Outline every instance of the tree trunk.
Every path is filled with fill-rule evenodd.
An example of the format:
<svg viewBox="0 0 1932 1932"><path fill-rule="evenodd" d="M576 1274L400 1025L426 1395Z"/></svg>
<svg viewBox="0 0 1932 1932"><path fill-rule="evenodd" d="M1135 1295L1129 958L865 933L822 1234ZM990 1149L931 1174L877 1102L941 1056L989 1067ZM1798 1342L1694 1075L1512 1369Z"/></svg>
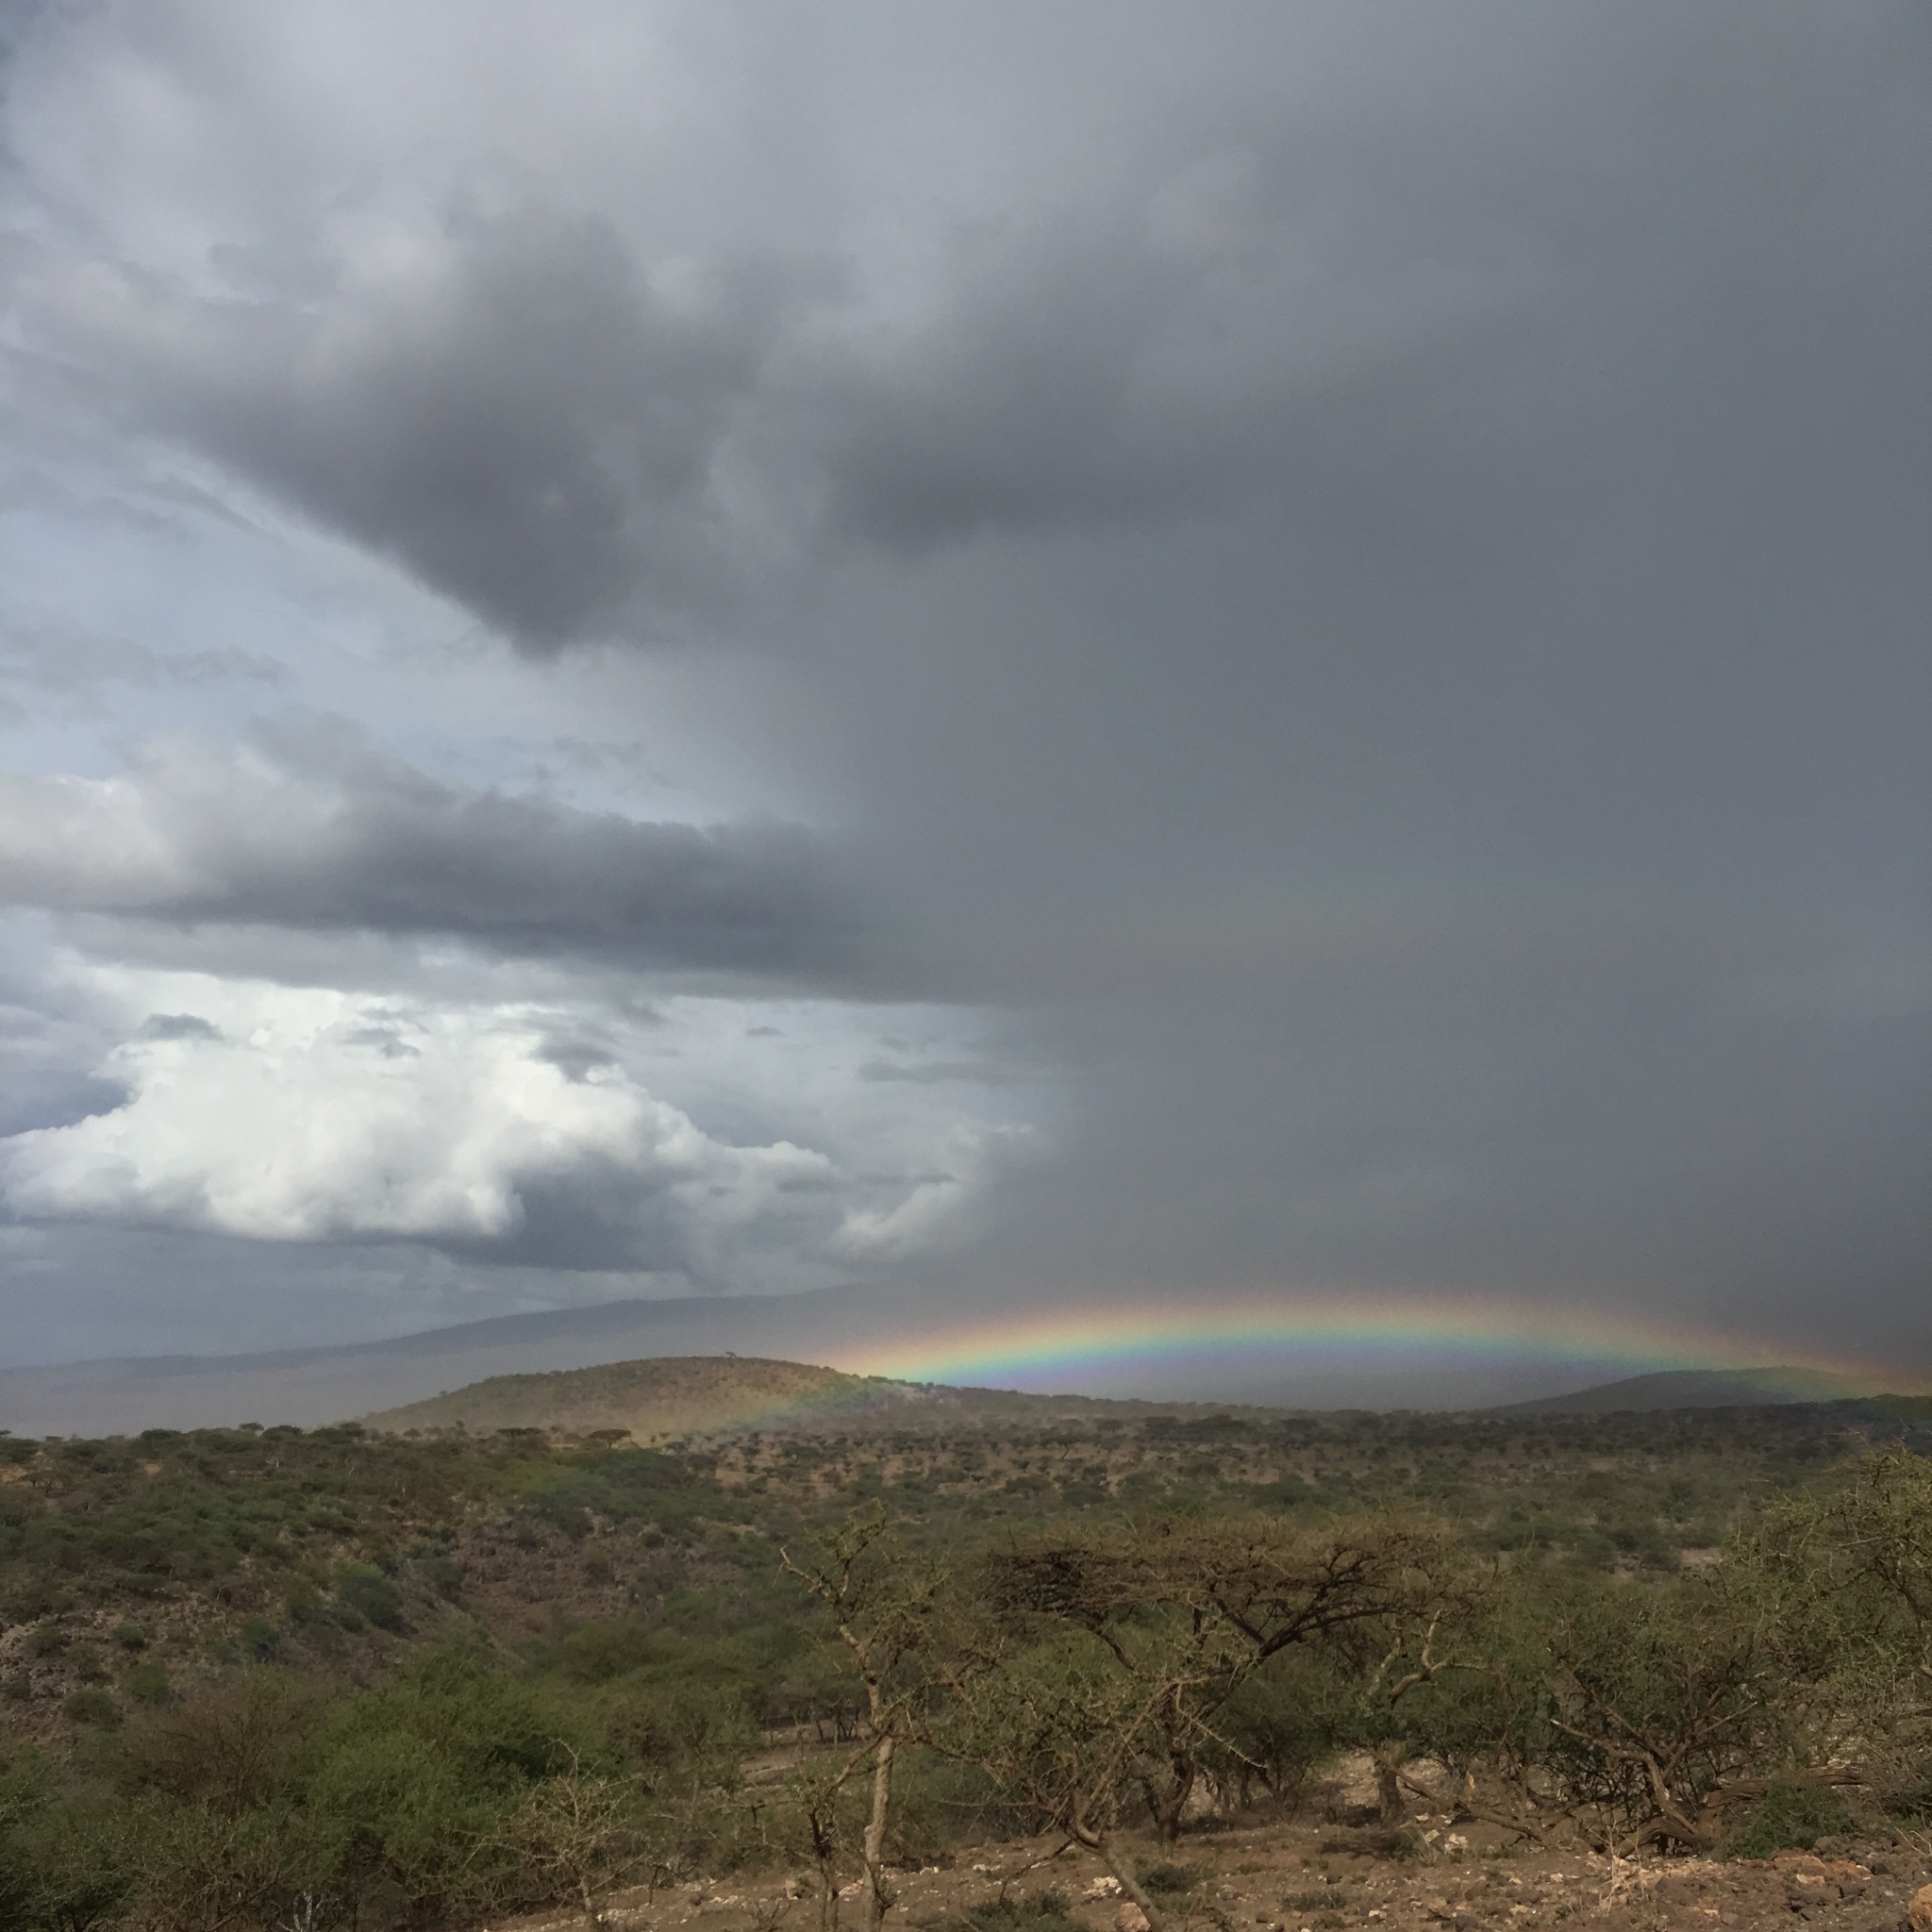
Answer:
<svg viewBox="0 0 1932 1932"><path fill-rule="evenodd" d="M1140 1907L1147 1921L1150 1932L1167 1932L1161 1911L1140 1882L1131 1859L1114 1846L1107 1835L1098 1833L1088 1846L1105 1864L1124 1895Z"/></svg>
<svg viewBox="0 0 1932 1932"><path fill-rule="evenodd" d="M867 1932L878 1932L892 1898L884 1874L883 1864L896 1740L889 1732L880 1738L874 1758L870 1816L861 1840L867 1884L865 1922Z"/></svg>
<svg viewBox="0 0 1932 1932"><path fill-rule="evenodd" d="M815 1805L808 1812L808 1822L819 1875L819 1911L820 1932L838 1932L839 1896L835 1837L831 1828L829 1813L830 1804L837 1802L835 1790L823 1814Z"/></svg>
<svg viewBox="0 0 1932 1932"><path fill-rule="evenodd" d="M1196 1781L1197 1772L1195 1765L1189 1758L1177 1757L1173 1761L1170 1778L1165 1790L1158 1790L1150 1778L1143 1785L1158 1835L1165 1843L1177 1840L1183 1817Z"/></svg>
<svg viewBox="0 0 1932 1932"><path fill-rule="evenodd" d="M1065 1828L1069 1838L1098 1857L1106 1866L1124 1895L1141 1908L1147 1921L1149 1932L1166 1932L1162 1914L1140 1881L1131 1859L1114 1845L1108 1832L1089 1823L1084 1803L1076 1796L1073 1801Z"/></svg>
<svg viewBox="0 0 1932 1932"><path fill-rule="evenodd" d="M1377 1746L1374 1753L1376 1772L1381 1823L1385 1825L1397 1825L1407 1822L1407 1808L1401 1792L1399 1768L1407 1754L1407 1742L1402 1740L1391 1740Z"/></svg>

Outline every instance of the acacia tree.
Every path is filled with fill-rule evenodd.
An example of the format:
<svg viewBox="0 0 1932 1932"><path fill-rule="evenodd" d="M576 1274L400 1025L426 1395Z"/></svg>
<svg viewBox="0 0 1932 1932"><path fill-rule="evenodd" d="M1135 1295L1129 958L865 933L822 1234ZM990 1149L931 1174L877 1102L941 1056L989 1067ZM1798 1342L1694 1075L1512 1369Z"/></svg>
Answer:
<svg viewBox="0 0 1932 1932"><path fill-rule="evenodd" d="M1150 1641L1140 1649L1140 1672L1111 1670L1091 1646L1068 1630L1050 1631L1028 1641L992 1626L951 1649L940 1667L950 1704L932 1737L938 1748L982 1770L1044 1829L1098 1856L1123 1890L1145 1913L1152 1932L1163 1932L1162 1915L1114 1834L1122 1789L1143 1752L1155 1747L1160 1706L1193 1680L1185 1647Z"/></svg>
<svg viewBox="0 0 1932 1932"><path fill-rule="evenodd" d="M1175 1837L1199 1775L1201 1743L1214 1735L1215 1717L1241 1687L1273 1658L1296 1646L1384 1631L1437 1610L1451 1591L1448 1537L1435 1524L1384 1518L1322 1530L1300 1529L1270 1515L1252 1514L1210 1520L1162 1520L1107 1536L1042 1543L1004 1557L994 1563L993 1598L1006 1609L1085 1634L1126 1681L1162 1690L1153 1698L1143 1746L1133 1755L1132 1771L1161 1837Z"/></svg>
<svg viewBox="0 0 1932 1932"><path fill-rule="evenodd" d="M1158 1932L1162 1916L1114 1836L1125 1793L1139 1790L1161 1837L1174 1838L1198 1778L1204 1747L1232 1748L1216 1729L1220 1712L1255 1674L1287 1650L1410 1613L1435 1592L1446 1539L1435 1526L1386 1519L1325 1531L1303 1531L1272 1517L1254 1515L1207 1521L1165 1520L1093 1535L1041 1541L990 1559L984 1581L985 1624L971 1640L949 1647L941 1672L951 1695L951 1724L935 1741L987 1771L1047 1827L1097 1855Z"/></svg>
<svg viewBox="0 0 1932 1932"><path fill-rule="evenodd" d="M1784 1498L1739 1545L1765 1574L1779 1575L1788 1589L1824 1588L1857 1640L1898 1649L1932 1677L1932 1459L1906 1453L1872 1455L1855 1465L1843 1484L1828 1495Z"/></svg>
<svg viewBox="0 0 1932 1932"><path fill-rule="evenodd" d="M1869 1786L1920 1806L1932 1791L1932 1458L1896 1452L1862 1457L1828 1491L1783 1498L1747 1533L1734 1538L1724 1569L1751 1590L1774 1661L1782 1707L1806 1706L1811 1718L1807 1744L1813 1767L1831 1768L1855 1756Z"/></svg>
<svg viewBox="0 0 1932 1932"><path fill-rule="evenodd" d="M906 1566L881 1505L849 1519L840 1530L818 1539L802 1563L781 1549L781 1565L824 1604L866 1697L858 1747L841 1762L808 1783L804 1809L821 1878L822 1921L827 1932L837 1926L838 1801L851 1781L870 1765L870 1807L860 1837L867 1932L876 1932L894 1898L884 1868L895 1762L900 1747L920 1736L924 1689L912 1663L931 1643L941 1578L935 1571Z"/></svg>
<svg viewBox="0 0 1932 1932"><path fill-rule="evenodd" d="M527 1790L503 1826L499 1837L523 1866L541 1876L547 1888L575 1900L591 1932L607 1923L600 1901L652 1858L648 1842L639 1824L630 1793L615 1779L585 1769L579 1751L566 1740L557 1739L554 1745L568 1767Z"/></svg>
<svg viewBox="0 0 1932 1932"><path fill-rule="evenodd" d="M1666 1592L1644 1593L1605 1585L1589 1591L1552 1619L1547 1638L1552 1696L1553 1763L1569 1791L1605 1822L1598 1836L1605 1848L1628 1852L1646 1842L1706 1850L1718 1838L1726 1787L1768 1762L1796 1765L1803 1757L1807 1673L1793 1673L1773 1620L1752 1599L1748 1579L1729 1573L1693 1580Z"/></svg>

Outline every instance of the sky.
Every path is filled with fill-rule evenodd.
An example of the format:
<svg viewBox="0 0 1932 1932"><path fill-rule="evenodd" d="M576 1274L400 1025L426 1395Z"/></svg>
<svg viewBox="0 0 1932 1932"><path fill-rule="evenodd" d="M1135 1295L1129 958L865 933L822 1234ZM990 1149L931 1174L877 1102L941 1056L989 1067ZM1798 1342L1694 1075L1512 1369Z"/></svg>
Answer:
<svg viewBox="0 0 1932 1932"><path fill-rule="evenodd" d="M1918 5L1128 1L15 0L0 35L0 1362L311 1345L613 1299L888 1286L920 1307L1393 1295L1658 1323L1932 1366L1932 18Z"/></svg>

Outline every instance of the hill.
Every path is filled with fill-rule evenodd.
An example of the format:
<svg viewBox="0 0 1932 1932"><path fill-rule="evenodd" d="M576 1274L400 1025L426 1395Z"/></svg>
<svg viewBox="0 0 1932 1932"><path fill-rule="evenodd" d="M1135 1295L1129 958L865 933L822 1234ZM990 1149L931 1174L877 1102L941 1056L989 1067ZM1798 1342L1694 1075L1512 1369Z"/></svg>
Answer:
<svg viewBox="0 0 1932 1932"><path fill-rule="evenodd" d="M0 1369L0 1428L23 1437L133 1435L146 1429L234 1426L247 1421L310 1427L362 1414L411 1407L483 1382L655 1358L724 1357L791 1362L865 1359L880 1335L913 1333L958 1311L938 1290L875 1285L833 1288L780 1296L712 1296L642 1300L498 1317L376 1341L231 1356L128 1358ZM1552 1395L1564 1371L1553 1365L1335 1374L1323 1368L1257 1361L1249 1375L1230 1368L1189 1375L1176 1364L1142 1393L1163 1399L1138 1405L1145 1412L1415 1410L1457 1413L1590 1413L1617 1408L1830 1400L1870 1392L1804 1370L1681 1372ZM1006 1396L1007 1414L1097 1413L1064 1396L1060 1411L1026 1407L1046 1398ZM986 1318L1022 1312L1016 1291L974 1299ZM1495 1409L1498 1403L1532 1396L1556 1407Z"/></svg>
<svg viewBox="0 0 1932 1932"><path fill-rule="evenodd" d="M773 1428L857 1418L919 1401L924 1392L912 1385L850 1375L826 1368L763 1358L724 1356L641 1359L579 1369L490 1377L460 1390L370 1415L364 1425L392 1433L415 1429L461 1428L479 1433L509 1428L534 1428L559 1435L587 1436L603 1431L621 1432L644 1444L749 1427Z"/></svg>
<svg viewBox="0 0 1932 1932"><path fill-rule="evenodd" d="M161 1427L232 1426L246 1420L310 1427L377 1409L417 1403L482 1380L656 1357L727 1354L796 1359L828 1353L851 1337L871 1332L906 1304L889 1289L854 1287L776 1297L689 1297L661 1300L630 1299L588 1307L491 1318L375 1341L229 1356L121 1358L0 1370L0 1426L18 1435L108 1436Z"/></svg>
<svg viewBox="0 0 1932 1932"><path fill-rule="evenodd" d="M539 1429L554 1436L584 1438L617 1431L642 1444L755 1431L841 1430L861 1433L882 1426L898 1433L1133 1419L1267 1418L1288 1413L1232 1406L1043 1395L899 1381L790 1361L730 1356L654 1357L556 1372L493 1376L461 1389L363 1417L363 1425L379 1431Z"/></svg>
<svg viewBox="0 0 1932 1932"><path fill-rule="evenodd" d="M1754 1369L1666 1371L1630 1377L1568 1393L1508 1405L1488 1412L1498 1415L1606 1414L1687 1408L1712 1408L1829 1403L1867 1398L1875 1392L1870 1386L1842 1375L1797 1367L1774 1367Z"/></svg>
<svg viewBox="0 0 1932 1932"><path fill-rule="evenodd" d="M1253 1511L1290 1541L1342 1536L1346 1557L1418 1513L1441 1520L1455 1576L1512 1593L1494 1601L1508 1670L1545 1671L1543 1639L1585 1605L1584 1641L1658 1602L1696 1654L1724 1604L1707 1591L1716 1553L1773 1498L1846 1492L1840 1457L1915 1440L1899 1408L1932 1422L1932 1399L1522 1416L1261 1410L1058 1398L878 1380L783 1359L719 1354L495 1377L364 1424L150 1433L119 1441L0 1440L0 1922L12 1928L307 1924L302 1891L326 1882L337 1925L502 1925L586 1869L614 1884L641 1844L652 1861L640 1917L666 1919L665 1875L709 1874L703 1909L758 1899L717 1932L773 1932L823 1843L796 1795L853 1757L864 1695L785 1554L848 1548L854 1511L890 1530L862 1576L942 1580L949 1597L1011 1620L1010 1561L1028 1549L1051 1557L1038 1598L1057 1617L1063 1561L1102 1550L1109 1576L1174 1574L1146 1538L1217 1539L1231 1516L1244 1575ZM1245 1840L1213 1910L1283 1884L1296 1917L1339 1928L1337 1858L1454 1887L1461 1864L1494 1919L1499 1889L1478 1816L1439 1855L1425 1833L1339 1836L1322 1812L1380 1820L1371 1763L1356 1797L1312 1781L1357 1733L1287 1730L1265 1704L1236 1734L1243 1770L1204 1781L1218 1828L1187 1838L1185 1865L1152 1844L1140 1868L1191 1887L1257 1817L1280 1840L1266 1869ZM1005 1801L908 1749L905 1875L934 1920L943 1897L984 1898L968 1849ZM1044 1908L980 1916L989 1932L1108 1932L1098 1903L1084 1918ZM1385 1653L1380 1643L1333 1652L1346 1724ZM1065 1680L1058 1650L1010 1674L1020 1697ZM1561 1801L1624 1804L1598 1759ZM1441 1720L1467 1749L1470 1707L1457 1697ZM1491 1707L1511 1740L1524 1735L1514 1703ZM60 1907L18 1914L23 1884ZM1886 1482L1923 1482L1895 1456ZM1574 1761L1557 1740L1548 1776Z"/></svg>

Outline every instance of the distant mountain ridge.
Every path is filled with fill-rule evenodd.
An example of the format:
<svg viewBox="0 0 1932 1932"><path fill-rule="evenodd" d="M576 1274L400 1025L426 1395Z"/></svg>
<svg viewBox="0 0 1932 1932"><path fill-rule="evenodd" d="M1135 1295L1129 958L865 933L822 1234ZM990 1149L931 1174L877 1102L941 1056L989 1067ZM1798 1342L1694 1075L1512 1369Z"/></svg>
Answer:
<svg viewBox="0 0 1932 1932"><path fill-rule="evenodd" d="M1725 1370L1675 1370L1647 1374L1557 1395L1507 1405L1488 1412L1498 1415L1602 1414L1672 1409L1819 1404L1867 1398L1877 1392L1870 1382L1826 1372L1792 1366Z"/></svg>
<svg viewBox="0 0 1932 1932"><path fill-rule="evenodd" d="M311 1426L422 1400L498 1375L538 1373L654 1357L739 1354L808 1360L875 1326L904 1301L890 1288L837 1288L781 1297L698 1297L622 1300L587 1307L495 1317L376 1341L222 1357L133 1357L0 1370L0 1426L18 1435L100 1435L257 1422Z"/></svg>
<svg viewBox="0 0 1932 1932"><path fill-rule="evenodd" d="M460 1427L475 1432L522 1427L576 1436L615 1429L642 1443L757 1429L787 1431L829 1428L919 1430L968 1424L1044 1424L1072 1418L1219 1415L1267 1419L1308 1412L1281 1407L1054 1395L901 1381L782 1360L728 1356L648 1358L569 1371L494 1377L442 1395L362 1418L366 1425L387 1431ZM1862 1385L1824 1371L1776 1369L1659 1372L1530 1402L1470 1412L1475 1416L1591 1415L1726 1407L1854 1405L1857 1410L1907 1410L1932 1418L1932 1398L1872 1396Z"/></svg>
<svg viewBox="0 0 1932 1932"><path fill-rule="evenodd" d="M881 1336L917 1334L927 1321L938 1328L959 1312L958 1292L891 1285L853 1285L776 1297L722 1296L624 1300L581 1307L490 1318L383 1340L232 1356L124 1358L0 1370L0 1428L21 1436L101 1436L258 1422L309 1426L426 1403L483 1382L656 1358L731 1356L796 1364L868 1358ZM1406 1409L1466 1413L1606 1412L1618 1408L1842 1400L1873 1392L1811 1370L1675 1371L1555 1395L1542 1394L1561 1373L1490 1372L1337 1375L1269 1363L1233 1386L1174 1367L1174 1382L1152 1365L1140 1384L1141 1406L1168 1412ZM1011 1290L977 1304L990 1316L1037 1313L1039 1297ZM1024 1405L1049 1401L1074 1407L1091 1397L1005 1396L1017 1419Z"/></svg>

